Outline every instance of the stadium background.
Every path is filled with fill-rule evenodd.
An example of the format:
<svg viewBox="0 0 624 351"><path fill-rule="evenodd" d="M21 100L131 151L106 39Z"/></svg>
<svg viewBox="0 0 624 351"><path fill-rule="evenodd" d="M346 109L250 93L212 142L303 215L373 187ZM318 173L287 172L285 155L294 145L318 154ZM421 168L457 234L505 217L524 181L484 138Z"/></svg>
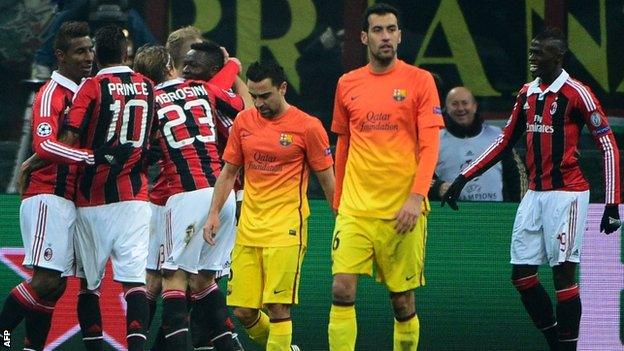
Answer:
<svg viewBox="0 0 624 351"><path fill-rule="evenodd" d="M483 116L494 124L503 125L513 104L516 90L528 80L526 47L529 40L545 25L556 25L565 29L570 42L570 52L565 67L572 75L590 84L608 112L619 146L624 146L624 70L621 62L624 51L619 39L624 37L624 0L566 1L562 0L489 1L421 0L416 2L390 1L403 11L403 40L399 52L400 58L435 72L443 78L441 95L455 85L465 85L475 92ZM274 58L285 67L290 85L288 100L319 117L328 127L336 80L342 72L364 63L364 48L359 44L360 14L369 1L279 0L153 0L130 2L141 12L157 38L162 41L170 30L186 25L196 25L209 38L219 42L246 64L260 58ZM417 302L422 320L421 350L524 350L545 349L544 343L532 326L509 282L508 244L516 204L465 204L459 214L435 207L430 219L427 265L428 286L418 291ZM53 6L49 0L5 0L0 3L0 128L0 191L6 188L11 176L23 123L23 112L29 92L19 81L29 76L31 56L40 42L39 34L52 17ZM310 247L304 266L300 305L295 312L295 341L308 350L325 350L327 317L330 300L329 248L332 220L323 202L315 200L312 205ZM363 279L358 298L359 350L376 350L390 347L391 323L387 293L368 279ZM18 219L19 199L15 196L0 196L0 247L21 247ZM602 202L602 159L589 135L584 134L581 143L581 162L592 187L592 202ZM624 330L620 322L622 302L607 310L584 310L585 316L594 311L612 318L604 328L616 334L614 344L592 350L623 350ZM619 282L610 287L619 291L624 288L619 235L606 238L618 260L597 278L605 281L618 276ZM346 30L344 42L324 50L318 40L328 27ZM21 279L14 271L0 264L0 300ZM79 337L73 336L60 349L79 349ZM318 186L310 185L310 197L319 197ZM551 287L550 272L544 271L541 277ZM598 290L595 297L600 298L606 291ZM119 302L110 302L119 311ZM605 239L594 232L595 239Z"/></svg>

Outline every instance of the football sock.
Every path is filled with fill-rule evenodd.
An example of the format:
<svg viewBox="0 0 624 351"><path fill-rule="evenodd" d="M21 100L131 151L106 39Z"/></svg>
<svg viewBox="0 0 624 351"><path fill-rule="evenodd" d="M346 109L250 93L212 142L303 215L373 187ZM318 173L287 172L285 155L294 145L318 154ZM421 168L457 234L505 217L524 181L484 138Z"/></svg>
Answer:
<svg viewBox="0 0 624 351"><path fill-rule="evenodd" d="M276 351L289 350L292 338L292 323L291 318L286 318L282 319L271 319L270 322L269 335L268 337L266 351Z"/></svg>
<svg viewBox="0 0 624 351"><path fill-rule="evenodd" d="M558 345L557 328L557 323L554 314L551 300L538 278L537 274L530 276L521 278L512 281L514 285L520 294L522 302L527 312L531 318L534 324L543 334L551 350L557 350Z"/></svg>
<svg viewBox="0 0 624 351"><path fill-rule="evenodd" d="M257 320L253 322L250 326L244 326L250 338L256 343L264 347L267 345L269 335L270 327L270 321L268 315L263 312L259 310Z"/></svg>
<svg viewBox="0 0 624 351"><path fill-rule="evenodd" d="M102 324L98 292L82 290L78 296L77 313L82 335L84 345L87 351L99 351L103 350L103 343Z"/></svg>
<svg viewBox="0 0 624 351"><path fill-rule="evenodd" d="M393 344L393 351L400 351L417 350L419 338L419 326L420 328L419 319L415 313L407 317L399 319L395 317L394 323Z"/></svg>
<svg viewBox="0 0 624 351"><path fill-rule="evenodd" d="M129 351L139 350L143 350L147 338L146 335L147 332L146 327L149 321L149 307L147 302L146 291L144 286L129 288L125 293L125 299L127 304L126 319L127 336L126 337Z"/></svg>
<svg viewBox="0 0 624 351"><path fill-rule="evenodd" d="M573 286L560 290L556 291L557 301L557 316L558 326L559 350L561 351L576 350L582 309L578 285L574 284Z"/></svg>
<svg viewBox="0 0 624 351"><path fill-rule="evenodd" d="M35 304L32 309L25 315L26 339L25 344L27 343L29 349L36 350L43 350L50 328L55 302L44 301L38 298L33 290L32 292L35 299Z"/></svg>
<svg viewBox="0 0 624 351"><path fill-rule="evenodd" d="M328 330L329 342L329 348L333 351L351 351L355 350L355 346L357 334L357 326L356 313L354 303L348 304L334 302L331 307Z"/></svg>
<svg viewBox="0 0 624 351"><path fill-rule="evenodd" d="M221 351L228 351L234 349L234 344L232 338L232 332L233 326L228 314L225 298L223 294L216 283L211 285L207 288L199 292L192 294L193 305L194 313L191 314L194 319L194 324L198 325L204 331L210 330L213 336L210 341L212 342L216 350ZM200 345L193 345L197 347Z"/></svg>
<svg viewBox="0 0 624 351"><path fill-rule="evenodd" d="M4 305L0 314L0 330L5 331L3 330L13 331L22 320L27 312L32 309L32 303L29 301L33 301L32 295L34 291L27 282L22 282L22 283L14 287L4 301Z"/></svg>
<svg viewBox="0 0 624 351"><path fill-rule="evenodd" d="M187 349L188 317L186 302L186 292L179 290L168 290L163 292L162 330L166 341L167 350L180 350L184 351Z"/></svg>

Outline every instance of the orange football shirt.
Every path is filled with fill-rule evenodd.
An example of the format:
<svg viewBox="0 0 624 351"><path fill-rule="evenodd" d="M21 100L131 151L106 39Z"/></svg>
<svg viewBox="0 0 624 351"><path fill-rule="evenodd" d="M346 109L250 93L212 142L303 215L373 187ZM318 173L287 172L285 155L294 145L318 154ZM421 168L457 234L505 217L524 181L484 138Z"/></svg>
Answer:
<svg viewBox="0 0 624 351"><path fill-rule="evenodd" d="M419 147L418 130L431 127L444 128L437 90L432 75L426 71L397 60L396 64L389 71L379 74L372 72L368 65L345 74L339 80L336 91L332 127L332 131L338 134L348 134L350 139L339 209L340 213L356 216L393 219L404 203L412 190L414 180L428 186L431 180L418 179Z"/></svg>
<svg viewBox="0 0 624 351"><path fill-rule="evenodd" d="M310 167L314 171L322 171L332 166L333 162L327 134L319 120L291 105L284 115L272 120L262 117L256 109L248 109L240 113L235 120L223 157L226 162L244 167L244 195L236 240L237 244L251 246L272 247L296 245L307 245L307 234L305 222L309 216L310 212L306 194Z"/></svg>

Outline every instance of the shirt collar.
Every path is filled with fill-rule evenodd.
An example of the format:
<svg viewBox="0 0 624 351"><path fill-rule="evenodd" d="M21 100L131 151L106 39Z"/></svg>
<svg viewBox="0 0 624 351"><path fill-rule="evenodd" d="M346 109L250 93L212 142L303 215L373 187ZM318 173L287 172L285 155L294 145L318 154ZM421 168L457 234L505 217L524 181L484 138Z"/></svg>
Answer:
<svg viewBox="0 0 624 351"><path fill-rule="evenodd" d="M78 85L70 79L64 76L57 71L54 71L51 76L51 79L74 93L76 93L78 89Z"/></svg>
<svg viewBox="0 0 624 351"><path fill-rule="evenodd" d="M112 66L114 67L110 67L104 68L99 71L98 71L97 75L109 74L120 73L132 73L134 72L130 67L126 66Z"/></svg>
<svg viewBox="0 0 624 351"><path fill-rule="evenodd" d="M161 89L166 87L184 82L184 79L182 78L175 78L163 82L155 86L154 89Z"/></svg>
<svg viewBox="0 0 624 351"><path fill-rule="evenodd" d="M548 91L555 93L557 93L568 79L569 75L563 68L561 73L550 85L545 91L542 91L540 87L541 80L539 77L530 83L527 92L527 97L537 92L541 96L545 95Z"/></svg>

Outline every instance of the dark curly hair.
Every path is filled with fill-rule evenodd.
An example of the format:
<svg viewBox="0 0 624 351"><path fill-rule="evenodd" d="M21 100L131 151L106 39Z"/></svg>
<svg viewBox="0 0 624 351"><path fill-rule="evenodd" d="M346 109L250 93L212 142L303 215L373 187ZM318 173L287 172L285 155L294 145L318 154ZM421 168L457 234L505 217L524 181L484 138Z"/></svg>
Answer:
<svg viewBox="0 0 624 351"><path fill-rule="evenodd" d="M256 61L250 65L246 73L246 78L251 81L255 82L259 82L267 78L270 78L273 86L278 87L284 82L286 81L286 76L283 67L273 61L264 62Z"/></svg>
<svg viewBox="0 0 624 351"><path fill-rule="evenodd" d="M100 65L114 64L123 62L127 53L127 39L120 27L113 25L107 25L98 30L95 35L95 45L96 59Z"/></svg>
<svg viewBox="0 0 624 351"><path fill-rule="evenodd" d="M70 21L62 24L56 36L54 43L54 49L59 50L63 52L67 52L70 47L72 39L84 37L90 35L90 29L87 22Z"/></svg>

